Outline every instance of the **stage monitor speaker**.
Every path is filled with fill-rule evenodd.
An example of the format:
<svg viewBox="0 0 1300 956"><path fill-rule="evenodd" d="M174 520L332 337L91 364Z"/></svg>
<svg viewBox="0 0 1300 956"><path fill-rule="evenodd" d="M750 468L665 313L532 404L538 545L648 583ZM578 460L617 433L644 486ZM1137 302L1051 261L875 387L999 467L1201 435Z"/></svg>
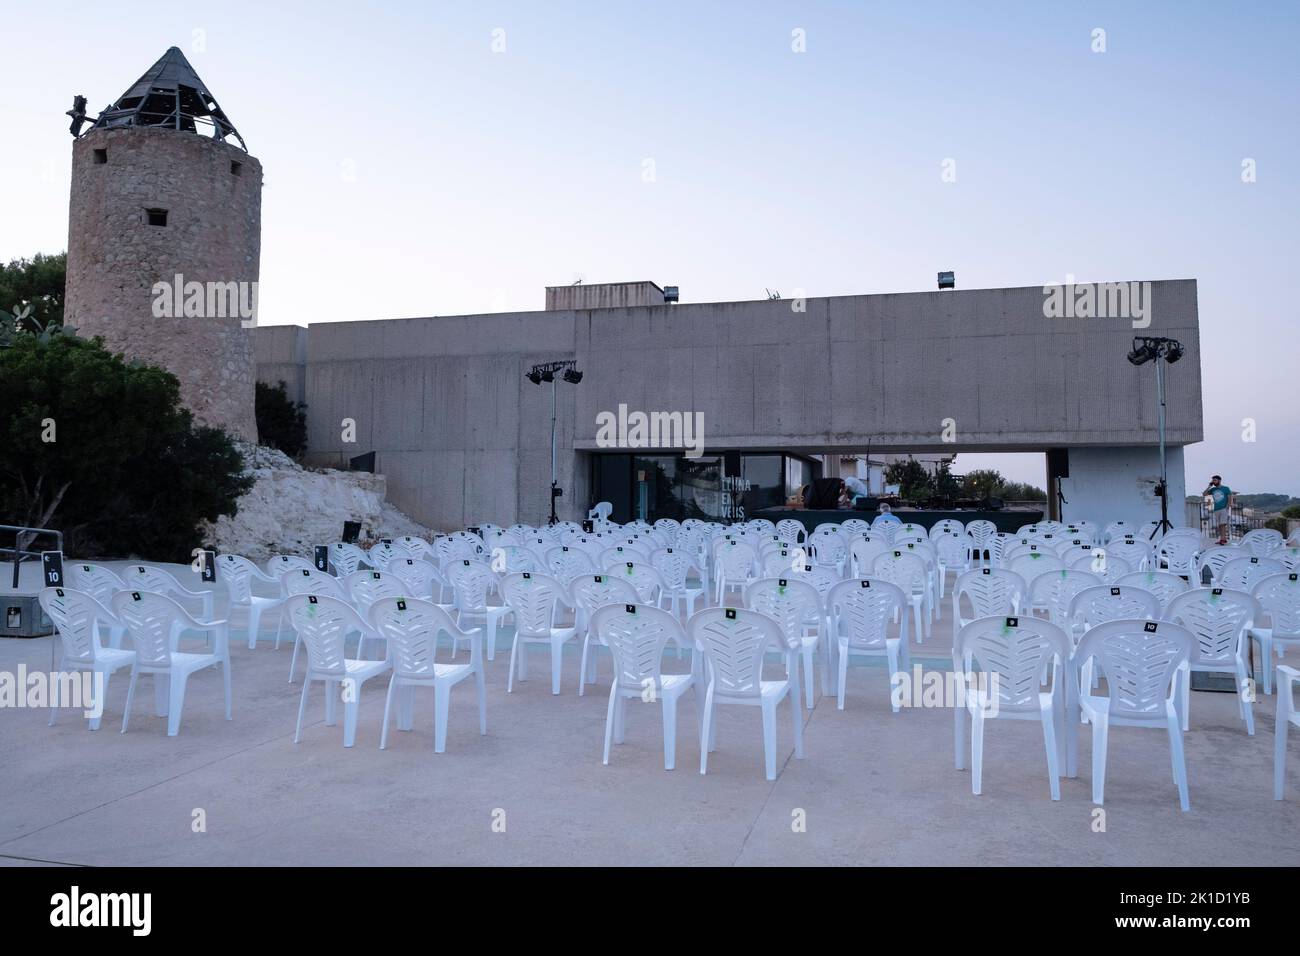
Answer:
<svg viewBox="0 0 1300 956"><path fill-rule="evenodd" d="M1049 477L1065 478L1070 476L1069 467L1069 457L1067 447L1047 450L1047 470Z"/></svg>

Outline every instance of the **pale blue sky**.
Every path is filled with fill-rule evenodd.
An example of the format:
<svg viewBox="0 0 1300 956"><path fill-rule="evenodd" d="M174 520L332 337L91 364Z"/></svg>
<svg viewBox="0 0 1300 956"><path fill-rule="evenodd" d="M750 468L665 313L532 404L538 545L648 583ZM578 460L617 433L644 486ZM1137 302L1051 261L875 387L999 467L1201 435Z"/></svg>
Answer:
<svg viewBox="0 0 1300 956"><path fill-rule="evenodd" d="M1187 450L1190 491L1216 470L1237 490L1300 492L1295 277L1300 9L1295 3L542 3L4 3L6 77L0 95L7 145L0 157L0 259L65 249L70 148L63 111L83 92L97 113L172 44L184 51L265 166L260 322L265 324L542 308L545 284L649 279L681 286L683 302L761 298L766 288L817 295L929 290L939 269L955 269L960 288L1035 285L1075 276L1081 281L1194 277L1199 280L1206 441ZM1007 474L1042 483L1040 460L1007 459ZM1244 417L1257 419L1258 442L1240 440ZM1257 183L1241 182L1242 159L1257 161ZM956 160L956 183L941 182L941 163ZM1106 53L1093 53L1092 30L1106 30ZM791 51L794 29L806 30L806 53ZM504 30L505 52L492 52L493 30ZM958 471L985 463L963 455Z"/></svg>

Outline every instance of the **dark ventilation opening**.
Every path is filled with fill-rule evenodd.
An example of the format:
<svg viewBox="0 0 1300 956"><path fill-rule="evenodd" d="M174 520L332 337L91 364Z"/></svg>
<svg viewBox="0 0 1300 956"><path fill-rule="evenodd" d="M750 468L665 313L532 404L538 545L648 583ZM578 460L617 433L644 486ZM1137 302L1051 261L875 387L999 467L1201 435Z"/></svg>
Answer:
<svg viewBox="0 0 1300 956"><path fill-rule="evenodd" d="M237 161L232 161L230 167L231 174L237 176L242 175L242 163Z"/></svg>
<svg viewBox="0 0 1300 956"><path fill-rule="evenodd" d="M167 224L168 211L164 209L146 209L148 224L152 226L160 226L165 227Z"/></svg>
<svg viewBox="0 0 1300 956"><path fill-rule="evenodd" d="M101 148L93 149L93 160L94 164L107 164L107 149Z"/></svg>

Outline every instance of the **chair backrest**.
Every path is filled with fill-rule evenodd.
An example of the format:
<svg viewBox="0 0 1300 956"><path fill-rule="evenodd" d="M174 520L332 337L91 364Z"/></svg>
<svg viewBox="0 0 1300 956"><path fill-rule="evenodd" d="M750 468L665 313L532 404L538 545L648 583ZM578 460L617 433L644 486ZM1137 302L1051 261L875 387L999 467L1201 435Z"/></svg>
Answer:
<svg viewBox="0 0 1300 956"><path fill-rule="evenodd" d="M750 545L742 541L733 539L720 544L714 554L715 558L716 575L727 579L744 581L749 577L756 560L756 552Z"/></svg>
<svg viewBox="0 0 1300 956"><path fill-rule="evenodd" d="M372 568L385 571L391 562L398 554L398 550L392 542L380 540L366 551L365 563Z"/></svg>
<svg viewBox="0 0 1300 956"><path fill-rule="evenodd" d="M629 561L638 562L649 562L649 552L647 548L623 542L604 548L599 555L599 563L602 568L607 568L614 565L623 564Z"/></svg>
<svg viewBox="0 0 1300 956"><path fill-rule="evenodd" d="M905 612L909 598L904 590L890 581L877 577L866 576L839 582L832 587L826 599L827 610L832 620L831 635L845 635L851 648L884 648L888 637L888 628L895 615L899 616L899 637L905 643L907 639L909 615Z"/></svg>
<svg viewBox="0 0 1300 956"><path fill-rule="evenodd" d="M546 552L546 567L550 573L563 582L567 582L579 575L594 572L596 567L591 557L586 551L566 545L555 545Z"/></svg>
<svg viewBox="0 0 1300 956"><path fill-rule="evenodd" d="M172 637L178 630L181 623L188 620L189 616L175 600L165 594L147 591L132 590L119 592L114 596L111 609L115 617L125 625L137 655L137 664L142 667L171 668Z"/></svg>
<svg viewBox="0 0 1300 956"><path fill-rule="evenodd" d="M1263 616L1258 601L1248 592L1218 587L1192 589L1173 598L1164 610L1163 619L1185 626L1195 637L1196 641L1192 656L1192 663L1227 665L1235 659L1247 630Z"/></svg>
<svg viewBox="0 0 1300 956"><path fill-rule="evenodd" d="M1148 542L1122 537L1112 540L1104 546L1107 558L1115 557L1124 561L1135 571L1145 570L1150 566L1152 558L1152 550Z"/></svg>
<svg viewBox="0 0 1300 956"><path fill-rule="evenodd" d="M1252 593L1260 605L1262 610L1268 614L1274 638L1300 639L1300 572L1286 572L1268 576L1256 582Z"/></svg>
<svg viewBox="0 0 1300 956"><path fill-rule="evenodd" d="M348 575L343 581L351 602L364 614L375 601L384 597L405 597L410 587L401 579L388 573L375 570L361 570Z"/></svg>
<svg viewBox="0 0 1300 956"><path fill-rule="evenodd" d="M1006 563L1007 568L1021 575L1031 587L1035 578L1039 575L1049 572L1058 571L1064 569L1064 563L1054 555L1044 551L1040 550L1026 552L1010 559Z"/></svg>
<svg viewBox="0 0 1300 956"><path fill-rule="evenodd" d="M1266 577L1285 571L1287 567L1281 562L1270 558L1251 555L1247 557L1240 557L1228 562L1221 570L1216 579L1216 583L1226 588L1251 591L1256 583Z"/></svg>
<svg viewBox="0 0 1300 956"><path fill-rule="evenodd" d="M858 576L865 576L870 572L877 558L881 555L888 553L892 548L889 543L878 537L869 540L863 537L852 540L850 547L850 553L852 560L852 569Z"/></svg>
<svg viewBox="0 0 1300 956"><path fill-rule="evenodd" d="M551 575L534 572L515 572L505 576L501 584L503 598L513 611L517 632L520 636L549 636L555 620L557 605L566 598L564 587Z"/></svg>
<svg viewBox="0 0 1300 956"><path fill-rule="evenodd" d="M603 501L597 503L588 513L588 520L607 520L612 513L613 507L610 502Z"/></svg>
<svg viewBox="0 0 1300 956"><path fill-rule="evenodd" d="M811 584L821 597L824 605L827 596L833 586L842 580L842 576L833 568L814 565L810 563L793 568L794 575L799 579Z"/></svg>
<svg viewBox="0 0 1300 956"><path fill-rule="evenodd" d="M1084 555L1073 559L1069 566L1075 570L1085 570L1097 575L1104 583L1113 583L1119 578L1132 572L1133 566L1119 556L1113 555L1104 549L1094 549L1091 555Z"/></svg>
<svg viewBox="0 0 1300 956"><path fill-rule="evenodd" d="M969 558L970 540L966 535L951 531L934 534L931 539L933 543L938 562L948 569L965 566Z"/></svg>
<svg viewBox="0 0 1300 956"><path fill-rule="evenodd" d="M329 596L341 600L347 600L347 592L342 582L333 576L318 570L313 566L284 573L280 577L282 597L287 597L298 594L312 594Z"/></svg>
<svg viewBox="0 0 1300 956"><path fill-rule="evenodd" d="M954 640L954 657L962 662L965 674L973 673L976 664L982 672L990 674L988 690L996 688L998 712L1038 712L1042 679L1048 666L1054 665L1061 680L1072 651L1072 642L1064 629L1058 624L1035 617L1015 615L980 618L961 627Z"/></svg>
<svg viewBox="0 0 1300 956"><path fill-rule="evenodd" d="M1073 597L1068 611L1071 624L1088 629L1109 621L1139 619L1153 620L1160 617L1162 608L1161 600L1153 593L1137 587L1108 584L1084 589Z"/></svg>
<svg viewBox="0 0 1300 956"><path fill-rule="evenodd" d="M1126 618L1101 623L1089 630L1080 640L1074 659L1076 667L1095 657L1107 679L1110 715L1121 718L1163 724L1167 718L1167 707L1174 690L1173 679L1179 667L1190 660L1195 638L1187 629L1175 623L1134 618Z"/></svg>
<svg viewBox="0 0 1300 956"><path fill-rule="evenodd" d="M1157 548L1157 555L1161 564L1172 572L1182 575L1192 575L1191 561L1199 549L1199 540L1170 531L1160 542Z"/></svg>
<svg viewBox="0 0 1300 956"><path fill-rule="evenodd" d="M60 588L46 587L38 594L39 603L54 624L63 647L65 658L85 664L94 663L102 644L98 637L98 624L117 626L121 623L107 607L90 593L72 588Z"/></svg>
<svg viewBox="0 0 1300 956"><path fill-rule="evenodd" d="M1069 609L1074 596L1086 588L1099 586L1104 583L1100 577L1088 571L1062 569L1055 572L1040 574L1031 581L1029 587L1029 606L1034 607L1045 607L1048 611L1051 622L1060 627L1070 627Z"/></svg>
<svg viewBox="0 0 1300 956"><path fill-rule="evenodd" d="M217 556L217 581L224 583L231 605L248 605L252 597L252 587L255 576L260 576L261 570L249 559L235 554L222 554Z"/></svg>
<svg viewBox="0 0 1300 956"><path fill-rule="evenodd" d="M393 545L398 551L399 555L417 560L431 557L435 554L432 544L423 538L409 535L405 535L393 540Z"/></svg>
<svg viewBox="0 0 1300 956"><path fill-rule="evenodd" d="M468 558L462 558L459 562L453 561L446 565L446 576L453 588L457 608L462 612L482 611L486 605L488 594L497 583L496 577L489 566Z"/></svg>
<svg viewBox="0 0 1300 956"><path fill-rule="evenodd" d="M1102 543L1109 543L1117 537L1122 537L1128 535L1136 536L1136 532L1140 529L1137 525L1120 520L1111 522L1105 526L1102 535Z"/></svg>
<svg viewBox="0 0 1300 956"><path fill-rule="evenodd" d="M1260 528L1247 531L1240 540L1239 546L1254 555L1262 557L1283 546L1284 540L1282 533L1274 529L1266 528Z"/></svg>
<svg viewBox="0 0 1300 956"><path fill-rule="evenodd" d="M865 576L873 580L880 579L897 585L907 594L927 588L928 578L925 562L920 555L902 550L895 549L878 556L872 567Z"/></svg>
<svg viewBox="0 0 1300 956"><path fill-rule="evenodd" d="M400 557L391 562L387 571L387 575L398 580L406 589L406 593L421 600L434 601L436 586L440 592L446 581L436 567L427 560L411 557Z"/></svg>
<svg viewBox="0 0 1300 956"><path fill-rule="evenodd" d="M573 601L588 617L601 607L611 604L639 604L639 595L631 583L616 575L601 573L585 573L576 577L569 582L569 592Z"/></svg>
<svg viewBox="0 0 1300 956"><path fill-rule="evenodd" d="M1007 569L986 567L962 573L955 580L952 591L954 627L959 627L970 621L989 616L1016 616L1026 604L1028 586L1020 575ZM962 614L961 602L964 596L970 603L973 612L969 618Z"/></svg>
<svg viewBox="0 0 1300 956"><path fill-rule="evenodd" d="M944 534L955 534L961 536L965 534L965 527L960 520L954 519L942 519L930 527L929 534L932 539Z"/></svg>
<svg viewBox="0 0 1300 956"><path fill-rule="evenodd" d="M675 639L681 647L686 641L682 625L671 613L656 607L626 602L605 604L594 611L591 617L591 631L610 648L614 663L615 680L621 689L641 692L651 685L658 692L662 687L662 657L668 642Z"/></svg>
<svg viewBox="0 0 1300 956"><path fill-rule="evenodd" d="M794 519L783 519L776 523L776 533L789 544L797 544L806 534L806 528L802 523Z"/></svg>
<svg viewBox="0 0 1300 956"><path fill-rule="evenodd" d="M277 554L268 559L265 565L266 573L278 579L287 572L305 569L314 569L314 562L310 559L298 555L284 554Z"/></svg>
<svg viewBox="0 0 1300 956"><path fill-rule="evenodd" d="M973 538L978 546L983 547L988 538L997 533L997 527L993 522L983 519L978 519L967 524L965 530L966 534Z"/></svg>
<svg viewBox="0 0 1300 956"><path fill-rule="evenodd" d="M329 561L335 570L336 576L345 577L359 569L363 564L367 564L367 553L357 545L343 542L336 542L330 546L329 555Z"/></svg>
<svg viewBox="0 0 1300 956"><path fill-rule="evenodd" d="M665 586L664 579L648 560L629 560L619 563L611 562L605 569L605 574L622 578L633 586L638 594L638 603L656 604Z"/></svg>
<svg viewBox="0 0 1300 956"><path fill-rule="evenodd" d="M183 594L186 590L171 572L161 568L144 564L133 564L124 568L120 576L125 590L138 591L150 591L162 594Z"/></svg>
<svg viewBox="0 0 1300 956"><path fill-rule="evenodd" d="M284 606L292 627L301 639L307 650L309 671L313 676L346 677L346 639L352 632L371 633L371 627L352 606L345 601L324 595L302 594L289 597Z"/></svg>
<svg viewBox="0 0 1300 956"><path fill-rule="evenodd" d="M89 594L104 607L108 607L115 593L125 589L125 584L115 572L101 565L81 562L69 562L64 566L68 585L74 589Z"/></svg>
<svg viewBox="0 0 1300 956"><path fill-rule="evenodd" d="M745 588L745 603L748 608L766 615L779 623L788 641L799 641L805 624L820 622L824 608L820 596L815 588L808 582L800 580L791 573L773 577L767 577L753 582Z"/></svg>
<svg viewBox="0 0 1300 956"><path fill-rule="evenodd" d="M981 547L988 552L990 562L996 566L1004 567L1005 552L1017 543L1017 539L1011 534L999 532L994 532L986 537Z"/></svg>
<svg viewBox="0 0 1300 956"><path fill-rule="evenodd" d="M1192 578L1198 585L1202 583L1202 569L1209 567L1211 575L1211 584L1220 584L1219 578L1224 567L1229 563L1239 558L1249 556L1249 553L1235 546L1219 546L1215 545L1198 552L1193 558L1191 564Z"/></svg>
<svg viewBox="0 0 1300 956"><path fill-rule="evenodd" d="M1144 571L1133 571L1121 576L1113 583L1122 586L1131 586L1149 591L1156 595L1163 611L1173 597L1186 591L1191 587L1188 581L1175 574L1166 571L1146 570Z"/></svg>
<svg viewBox="0 0 1300 956"><path fill-rule="evenodd" d="M869 521L857 518L849 518L844 521L840 525L842 533L847 537L853 537L863 533L869 533L871 526Z"/></svg>
<svg viewBox="0 0 1300 956"><path fill-rule="evenodd" d="M810 541L813 551L813 559L815 564L838 568L843 568L849 552L848 546L842 534L814 534Z"/></svg>
<svg viewBox="0 0 1300 956"><path fill-rule="evenodd" d="M759 612L743 608L712 607L703 609L692 615L687 624L688 637L694 646L701 648L709 664L710 684L715 694L734 699L760 699L764 652L770 648L786 651L793 649L776 621Z"/></svg>
<svg viewBox="0 0 1300 956"><path fill-rule="evenodd" d="M414 680L433 680L436 676L435 658L439 634L445 633L453 637L461 631L446 611L430 601L413 598L386 597L376 600L369 610L368 619L373 629L387 640L390 661L396 676ZM480 645L471 644L471 663L476 663Z"/></svg>

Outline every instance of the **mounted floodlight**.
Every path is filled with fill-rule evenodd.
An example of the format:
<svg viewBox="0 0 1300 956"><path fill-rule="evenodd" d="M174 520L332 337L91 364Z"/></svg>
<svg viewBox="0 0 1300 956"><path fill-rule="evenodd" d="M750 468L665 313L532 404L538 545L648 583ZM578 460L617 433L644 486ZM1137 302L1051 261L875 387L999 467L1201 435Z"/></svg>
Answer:
<svg viewBox="0 0 1300 956"><path fill-rule="evenodd" d="M1161 519L1152 533L1152 538L1171 529L1172 525L1168 518L1168 494L1166 456L1166 388L1164 366L1159 360L1163 357L1167 363L1172 364L1180 360L1186 352L1181 342L1171 338L1154 336L1140 336L1134 338L1131 349L1126 357L1131 364L1138 366L1155 361L1158 407L1158 431L1160 466L1160 479L1154 493L1161 499Z"/></svg>
<svg viewBox="0 0 1300 956"><path fill-rule="evenodd" d="M557 417L556 372L561 372L564 381L575 385L581 382L584 373L576 369L575 360L562 360L534 365L525 377L534 384L550 383L552 387L551 452L550 524L555 525L558 521L555 505L555 499L563 495L562 489L558 486L556 464L556 423Z"/></svg>
<svg viewBox="0 0 1300 956"><path fill-rule="evenodd" d="M535 366L526 376L533 384L539 385L543 382L542 374Z"/></svg>
<svg viewBox="0 0 1300 956"><path fill-rule="evenodd" d="M942 271L937 274L938 290L950 290L955 289L955 272L951 271Z"/></svg>

